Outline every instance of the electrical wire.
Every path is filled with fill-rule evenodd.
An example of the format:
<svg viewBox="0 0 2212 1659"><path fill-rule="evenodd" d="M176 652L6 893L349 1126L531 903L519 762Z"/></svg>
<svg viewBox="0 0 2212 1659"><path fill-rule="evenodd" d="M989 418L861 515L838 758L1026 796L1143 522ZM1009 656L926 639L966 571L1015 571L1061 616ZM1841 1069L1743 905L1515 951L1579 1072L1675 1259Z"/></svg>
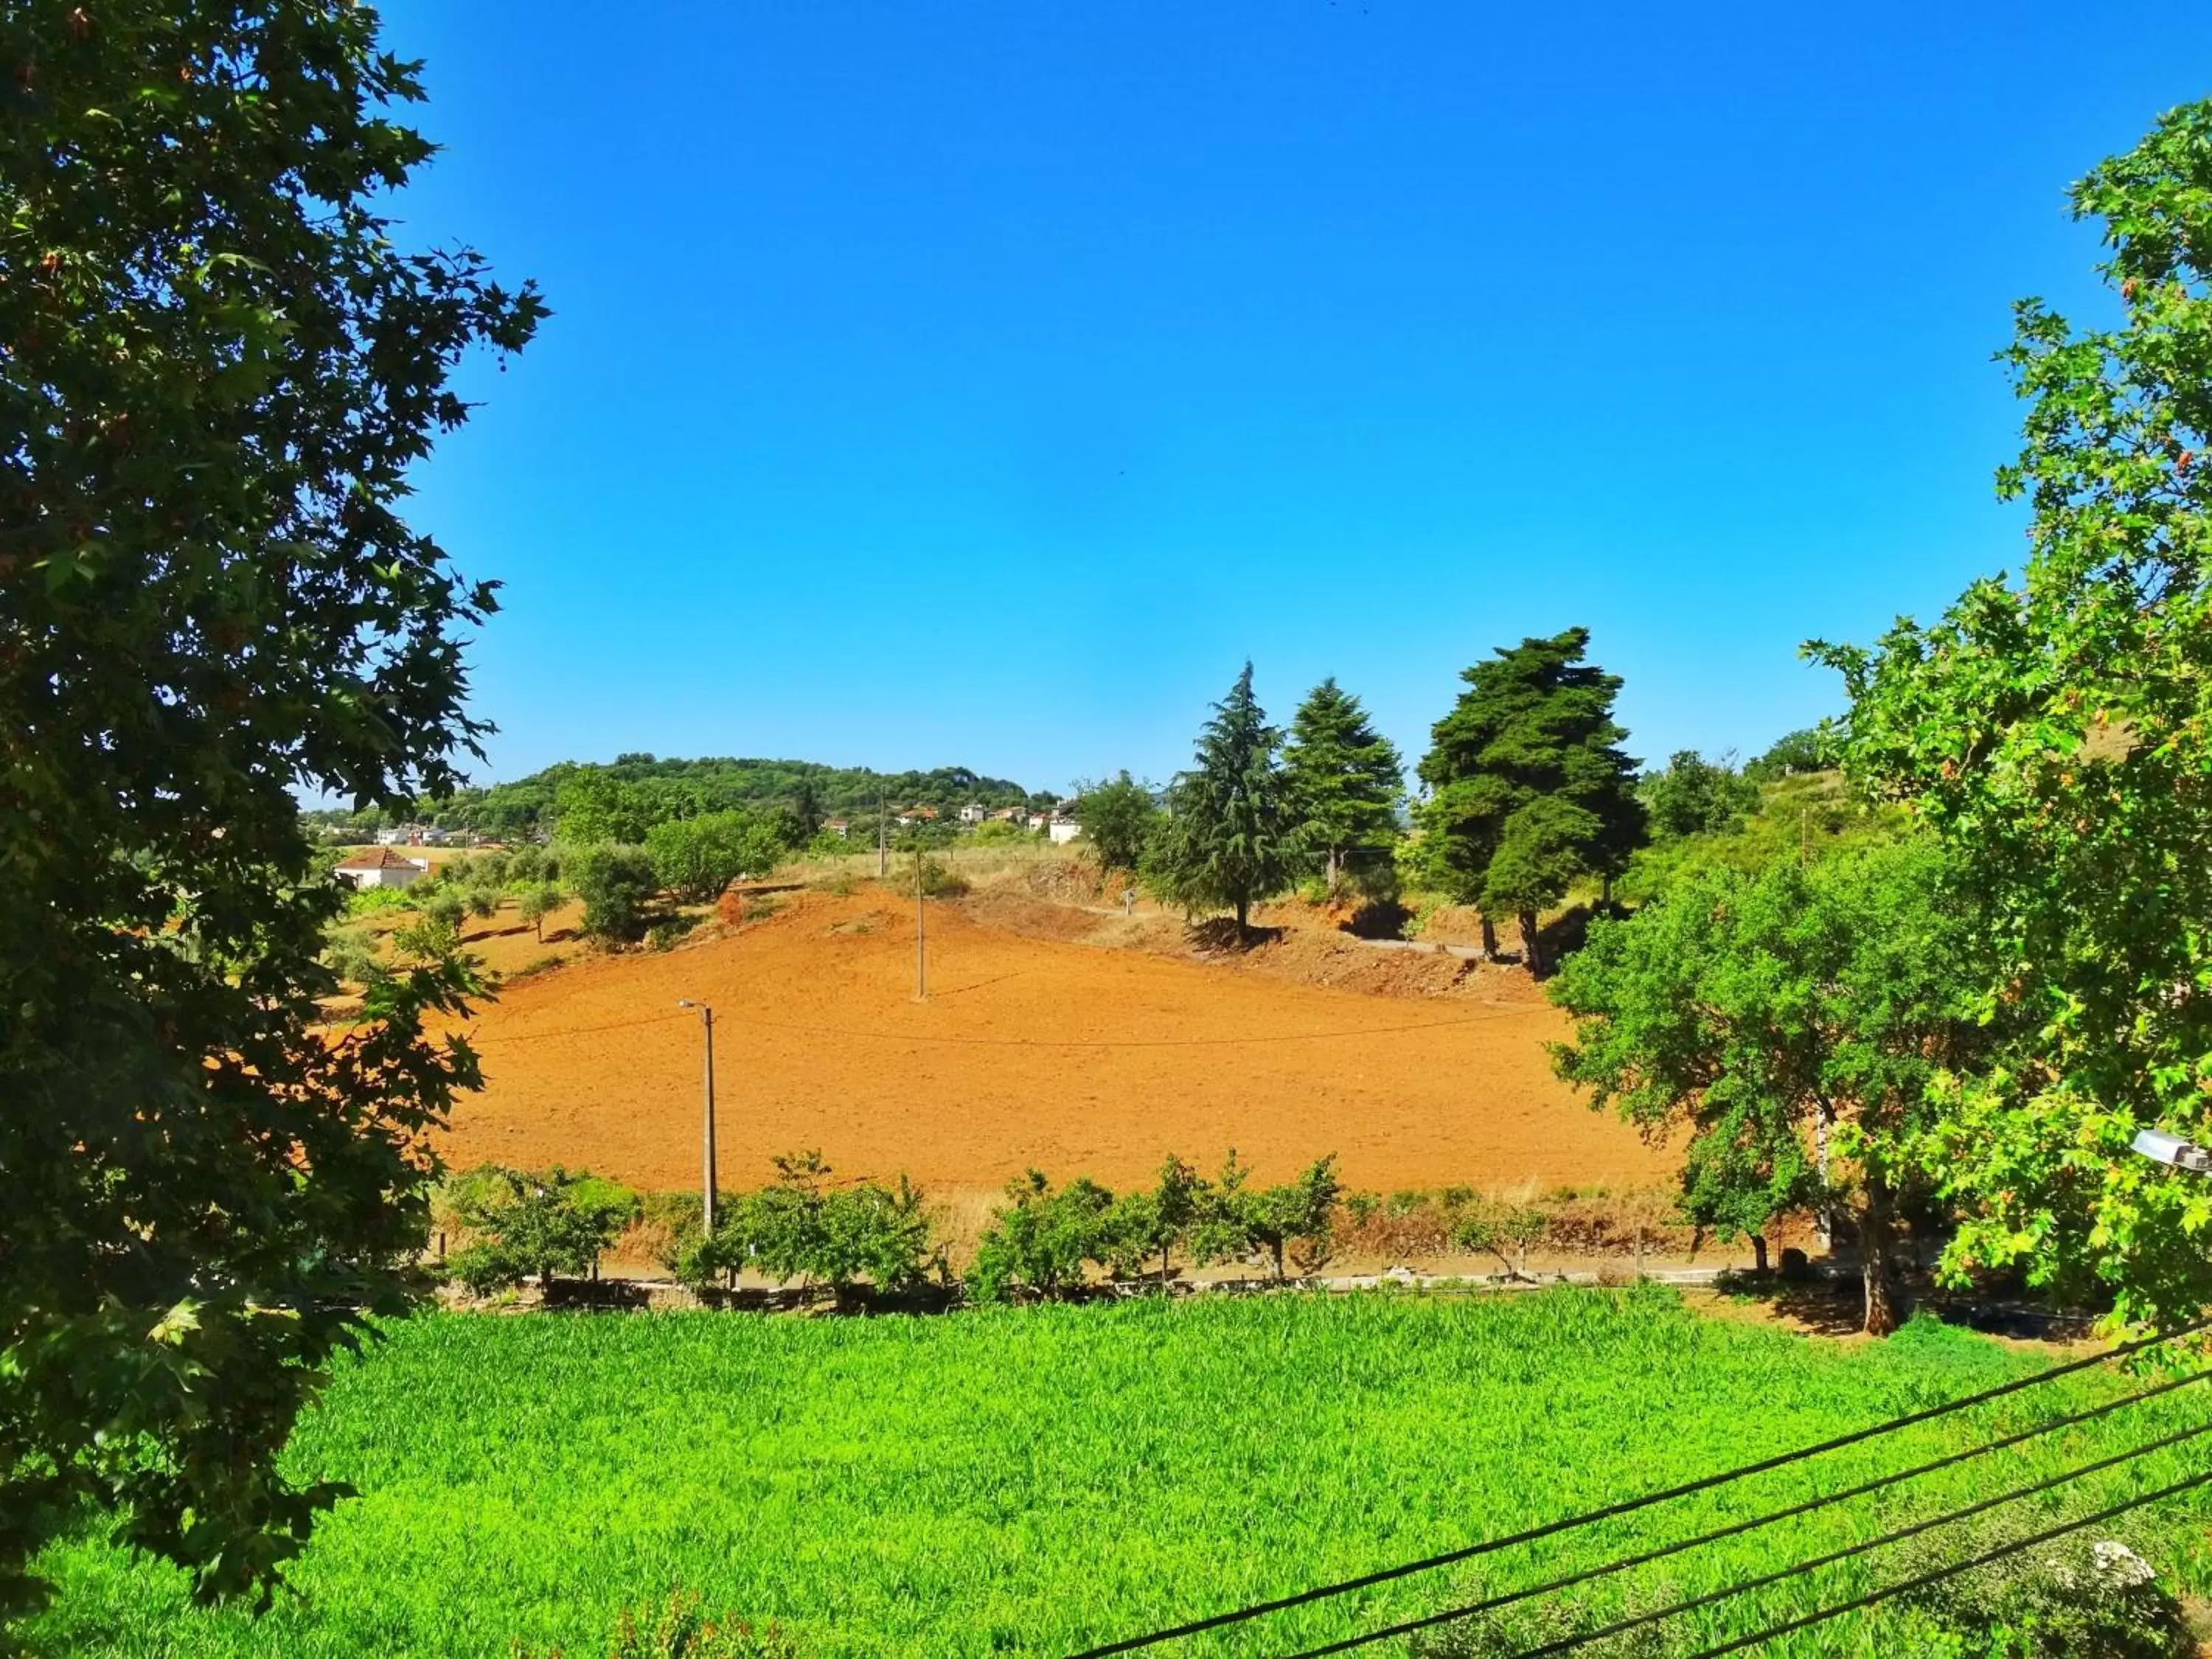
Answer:
<svg viewBox="0 0 2212 1659"><path fill-rule="evenodd" d="M459 1034L465 1036L472 1047L516 1041L540 1041L574 1036L588 1035L692 1018L687 1012L678 1012L582 1028L568 1028L550 1031L532 1031L513 1033L497 1033L486 1036L477 1036L473 1032Z"/></svg>
<svg viewBox="0 0 2212 1659"><path fill-rule="evenodd" d="M1068 1659L1101 1659L1213 1630L1554 1536L1595 1522L1620 1516L1955 1413L2197 1333L2212 1325L2208 1319L2137 1340L1947 1402L1736 1468L1508 1534L1153 1632L1080 1650Z"/></svg>
<svg viewBox="0 0 2212 1659"><path fill-rule="evenodd" d="M1786 1581L1933 1530L2212 1433L2212 1420L1954 1510L1904 1526L1873 1538L1593 1630L1523 1650L1515 1659L1545 1659ZM1317 1659L1472 1616L1489 1604L1478 1602L1428 1614L1300 1651L1286 1659Z"/></svg>
<svg viewBox="0 0 2212 1659"><path fill-rule="evenodd" d="M2212 1471L2206 1471L2150 1492L2141 1494L2092 1514L1878 1590L1700 1651L1691 1659L1717 1659L1850 1613L1869 1607L1892 1597L1927 1586L2160 1501L2212 1481Z"/></svg>
<svg viewBox="0 0 2212 1659"><path fill-rule="evenodd" d="M2121 1409L2212 1377L2212 1369L2191 1373L1982 1444L1776 1510L1547 1581L1315 1649L1298 1659L1344 1651L1394 1635L1399 1635L1492 1611L1577 1586L1834 1505L2012 1447L2055 1431L2101 1418Z"/></svg>

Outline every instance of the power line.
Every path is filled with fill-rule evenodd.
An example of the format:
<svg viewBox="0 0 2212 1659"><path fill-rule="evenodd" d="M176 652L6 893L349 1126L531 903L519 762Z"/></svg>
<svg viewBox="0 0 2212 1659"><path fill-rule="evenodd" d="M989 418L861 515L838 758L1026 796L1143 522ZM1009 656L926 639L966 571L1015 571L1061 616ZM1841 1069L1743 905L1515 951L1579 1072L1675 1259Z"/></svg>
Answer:
<svg viewBox="0 0 2212 1659"><path fill-rule="evenodd" d="M1595 1522L1620 1516L1955 1413L2206 1329L2212 1321L2199 1321L2168 1332L2140 1339L1944 1403L1730 1469L1499 1537L1158 1631L1081 1650L1069 1659L1100 1659L1220 1628L1557 1535Z"/></svg>
<svg viewBox="0 0 2212 1659"><path fill-rule="evenodd" d="M1350 1650L1372 1642L1495 1610L1571 1588L1821 1510L2102 1417L2125 1407L2211 1377L2212 1369L2191 1373L1974 1447L1762 1515L1556 1578L1310 1650L1298 1659Z"/></svg>
<svg viewBox="0 0 2212 1659"><path fill-rule="evenodd" d="M1948 1512L1904 1526L1876 1537L1573 1636L1563 1638L1521 1652L1516 1659L1545 1659L1784 1582L2130 1462L2137 1458L2212 1433L2212 1420ZM1288 1659L1317 1659L1468 1617L1494 1604L1477 1602L1425 1615L1298 1652Z"/></svg>
<svg viewBox="0 0 2212 1659"><path fill-rule="evenodd" d="M1537 1011L1533 1005L1449 1020L1344 1030L1244 1036L1139 1039L1075 1039L971 1037L927 1032L872 1031L775 1020L717 1011L717 1018L723 1024L852 1041L932 1043L945 1046L1054 1048L1141 1048L1228 1046L1373 1036L1454 1028ZM587 1035L659 1023L682 1015L660 1015L590 1027L471 1036L472 1045Z"/></svg>
<svg viewBox="0 0 2212 1659"><path fill-rule="evenodd" d="M1716 1659L1853 1612L1864 1609L1898 1595L1917 1589L2160 1501L2212 1481L2212 1471L2206 1471L2150 1492L2141 1494L2096 1512L1883 1589L1700 1651L1691 1659Z"/></svg>
<svg viewBox="0 0 2212 1659"><path fill-rule="evenodd" d="M567 1036L598 1034L608 1031L656 1024L690 1018L686 1012L679 1012L583 1028L567 1028L555 1030L500 1033L481 1037L472 1032L459 1034L466 1036L472 1047L507 1042L549 1040Z"/></svg>

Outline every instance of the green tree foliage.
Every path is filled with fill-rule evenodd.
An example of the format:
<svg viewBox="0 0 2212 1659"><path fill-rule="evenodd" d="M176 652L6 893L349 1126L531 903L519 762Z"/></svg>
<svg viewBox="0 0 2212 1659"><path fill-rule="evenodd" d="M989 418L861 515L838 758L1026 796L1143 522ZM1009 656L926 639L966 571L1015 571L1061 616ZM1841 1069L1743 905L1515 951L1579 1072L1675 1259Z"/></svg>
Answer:
<svg viewBox="0 0 2212 1659"><path fill-rule="evenodd" d="M1948 1251L1951 1270L2023 1265L2034 1282L2069 1296L2099 1285L2118 1298L2117 1318L2179 1319L2212 1300L2212 1194L2200 1176L2162 1169L2127 1151L2136 1128L2154 1124L2200 1141L2212 1134L2212 101L2172 110L2136 149L2095 168L2072 192L2075 214L2103 222L2120 325L2081 331L2036 300L2021 302L2008 362L2027 408L2023 451L1999 476L2000 493L2032 505L2031 551L2021 581L1979 580L1932 627L1902 622L1873 649L1810 647L1845 675L1852 699L1845 757L1850 771L1877 793L1907 803L1953 847L1996 951L1981 1007L2008 1035L1988 1068L1959 1078L1927 1156L1969 1215Z"/></svg>
<svg viewBox="0 0 2212 1659"><path fill-rule="evenodd" d="M459 636L494 605L398 514L412 468L468 410L447 377L472 344L521 348L543 312L534 292L501 290L473 252L410 252L379 211L430 149L394 112L422 95L413 68L377 51L375 13L354 8L112 3L0 9L0 1621L39 1598L27 1564L47 1539L96 1509L131 1542L183 1565L201 1597L269 1589L339 1489L283 1474L277 1455L331 1358L402 1306L423 1222L422 1136L477 1074L467 1048L422 1036L427 1010L459 1011L471 981L451 963L398 974L372 987L363 1023L335 1042L319 1030L325 931L343 896L315 873L294 792L389 807L452 786L455 752L472 744Z"/></svg>
<svg viewBox="0 0 2212 1659"><path fill-rule="evenodd" d="M1739 829L1747 817L1760 809L1762 799L1759 785L1733 766L1729 757L1710 762L1694 750L1674 752L1665 769L1644 774L1638 782L1638 796L1646 811L1650 835L1656 841L1675 840L1698 834L1725 835Z"/></svg>
<svg viewBox="0 0 2212 1659"><path fill-rule="evenodd" d="M538 942L544 943L544 921L564 902L566 895L558 884L552 882L538 882L521 889L517 899L517 911L520 920L532 926Z"/></svg>
<svg viewBox="0 0 2212 1659"><path fill-rule="evenodd" d="M1151 788L1134 781L1125 769L1111 781L1083 787L1079 790L1074 814L1083 834L1104 871L1136 872L1164 818Z"/></svg>
<svg viewBox="0 0 2212 1659"><path fill-rule="evenodd" d="M644 848L610 843L568 849L562 862L574 892L584 906L581 925L583 933L606 944L632 942L644 935L660 884L651 857Z"/></svg>
<svg viewBox="0 0 2212 1659"><path fill-rule="evenodd" d="M450 1183L454 1217L476 1237L448 1261L449 1273L479 1295L513 1285L534 1274L548 1288L558 1274L580 1275L590 1272L617 1237L641 1212L637 1194L626 1188L556 1166L541 1174L483 1165Z"/></svg>
<svg viewBox="0 0 2212 1659"><path fill-rule="evenodd" d="M554 795L554 823L561 840L574 845L615 843L641 844L659 818L653 799L647 792L599 769L579 769L562 779Z"/></svg>
<svg viewBox="0 0 2212 1659"><path fill-rule="evenodd" d="M1599 920L1552 983L1551 998L1576 1018L1574 1040L1553 1048L1559 1074L1655 1136L1687 1126L1693 1147L1685 1175L1686 1201L1747 1230L1813 1194L1801 1147L1827 1146L1835 1160L1821 1202L1850 1207L1862 1245L1869 1332L1886 1334L1901 1317L1893 1264L1899 1196L1914 1176L1916 1145L1936 1116L1929 1093L1941 1067L1969 1060L1979 1036L1966 1008L1976 951L1969 913L1938 849L1923 839L1848 852L1808 866L1781 860L1754 876L1719 869L1686 881L1627 921Z"/></svg>
<svg viewBox="0 0 2212 1659"><path fill-rule="evenodd" d="M863 1282L884 1293L907 1291L922 1283L933 1260L930 1221L923 1194L902 1175L892 1187L872 1181L837 1184L818 1152L776 1157L777 1179L773 1185L732 1201L712 1237L694 1240L680 1256L678 1271L687 1282L702 1286L748 1268L780 1281L827 1285L842 1303Z"/></svg>
<svg viewBox="0 0 2212 1659"><path fill-rule="evenodd" d="M1840 734L1829 725L1786 733L1743 768L1744 775L1755 782L1763 783L1797 775L1832 769L1838 766Z"/></svg>
<svg viewBox="0 0 2212 1659"><path fill-rule="evenodd" d="M765 875L786 858L790 848L775 821L739 809L656 823L647 833L645 844L657 880L684 902L701 903L714 901L733 879Z"/></svg>
<svg viewBox="0 0 2212 1659"><path fill-rule="evenodd" d="M1415 814L1420 838L1415 858L1424 878L1456 900L1482 908L1485 949L1495 952L1492 915L1511 914L1518 920L1525 959L1534 972L1544 971L1538 925L1541 912L1559 901L1577 875L1617 875L1644 835L1644 811L1634 793L1634 763L1617 747L1626 733L1612 719L1620 678L1583 663L1589 632L1577 627L1549 639L1531 638L1462 672L1467 686L1451 711L1437 723L1419 775L1430 793Z"/></svg>
<svg viewBox="0 0 2212 1659"><path fill-rule="evenodd" d="M1332 1254L1333 1218L1341 1192L1334 1154L1317 1161L1294 1181L1267 1188L1253 1188L1245 1178L1232 1153L1223 1178L1214 1185L1202 1203L1200 1221L1212 1220L1218 1242L1234 1241L1235 1254L1261 1255L1277 1280L1284 1279L1292 1261L1302 1273L1312 1274L1326 1265Z"/></svg>
<svg viewBox="0 0 2212 1659"><path fill-rule="evenodd" d="M1114 1205L1113 1194L1085 1176L1057 1191L1042 1172L1033 1169L1007 1184L1003 1204L981 1237L966 1279L969 1293L979 1302L1003 1301L1018 1293L1049 1297L1080 1285L1085 1262L1111 1249L1103 1237L1103 1224Z"/></svg>
<svg viewBox="0 0 2212 1659"><path fill-rule="evenodd" d="M1285 781L1292 811L1323 871L1328 893L1334 898L1346 873L1372 877L1390 868L1390 854L1399 836L1397 811L1404 790L1403 768L1396 747L1375 730L1358 698L1342 690L1332 676L1316 687L1295 713L1284 752Z"/></svg>
<svg viewBox="0 0 2212 1659"><path fill-rule="evenodd" d="M1200 734L1193 769L1178 775L1169 792L1170 818L1153 839L1145 878L1162 899L1193 913L1221 907L1233 909L1240 934L1248 930L1251 905L1283 890L1290 883L1302 850L1287 802L1278 754L1279 737L1254 696L1249 661Z"/></svg>

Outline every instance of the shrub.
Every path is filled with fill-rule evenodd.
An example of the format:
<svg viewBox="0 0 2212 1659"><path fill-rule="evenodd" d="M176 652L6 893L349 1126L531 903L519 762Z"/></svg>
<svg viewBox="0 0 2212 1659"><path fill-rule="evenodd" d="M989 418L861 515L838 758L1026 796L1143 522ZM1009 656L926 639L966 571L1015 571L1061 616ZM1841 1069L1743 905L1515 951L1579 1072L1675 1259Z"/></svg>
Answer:
<svg viewBox="0 0 2212 1659"><path fill-rule="evenodd" d="M524 843L508 854L506 862L505 879L511 886L520 889L553 878L557 873L548 851L534 843Z"/></svg>
<svg viewBox="0 0 2212 1659"><path fill-rule="evenodd" d="M457 890L442 885L419 907L422 915L458 933L468 914L468 906L463 896Z"/></svg>
<svg viewBox="0 0 2212 1659"><path fill-rule="evenodd" d="M749 1267L776 1279L829 1286L842 1304L864 1282L885 1293L908 1290L923 1282L935 1255L924 1196L903 1175L890 1188L872 1181L841 1187L831 1184L831 1170L816 1152L776 1158L777 1181L756 1193L733 1196L722 1206L714 1236L702 1237L698 1199L688 1195L681 1210L668 1215L670 1238L662 1258L685 1283L698 1290Z"/></svg>
<svg viewBox="0 0 2212 1659"><path fill-rule="evenodd" d="M408 889L377 887L355 890L347 896L346 908L349 916L358 918L416 908L417 901L413 893Z"/></svg>
<svg viewBox="0 0 2212 1659"><path fill-rule="evenodd" d="M1461 1217L1452 1231L1452 1243L1461 1250L1493 1254L1515 1276L1526 1279L1528 1249L1543 1239L1550 1224L1550 1217L1537 1206L1486 1200L1475 1206Z"/></svg>
<svg viewBox="0 0 2212 1659"><path fill-rule="evenodd" d="M563 862L569 881L584 905L583 932L610 944L635 941L646 931L648 908L659 889L652 861L643 848L617 843L599 843L574 850Z"/></svg>
<svg viewBox="0 0 2212 1659"><path fill-rule="evenodd" d="M641 1213L637 1194L611 1182L556 1167L540 1175L486 1164L448 1183L444 1201L459 1224L476 1237L448 1260L449 1273L478 1295L513 1285L532 1273L548 1286L558 1273L581 1273L590 1269L623 1228Z"/></svg>
<svg viewBox="0 0 2212 1659"><path fill-rule="evenodd" d="M1220 1176L1199 1195L1188 1231L1193 1254L1202 1263L1257 1257L1266 1261L1276 1279L1286 1278L1286 1257L1306 1273L1316 1272L1330 1259L1335 1206L1341 1189L1334 1173L1335 1155L1320 1159L1294 1182L1270 1188L1251 1188L1249 1170L1231 1150Z"/></svg>
<svg viewBox="0 0 2212 1659"><path fill-rule="evenodd" d="M654 922L647 931L646 943L654 951L667 951L696 927L698 918L689 915L665 917Z"/></svg>
<svg viewBox="0 0 2212 1659"><path fill-rule="evenodd" d="M783 859L787 847L776 824L769 819L738 809L655 823L647 832L645 843L657 880L686 902L709 903L740 876L765 874Z"/></svg>
<svg viewBox="0 0 2212 1659"><path fill-rule="evenodd" d="M1115 1200L1109 1191L1083 1176L1056 1193L1043 1173L1032 1170L1007 1184L1005 1204L980 1237L966 1283L969 1296L981 1302L1006 1301L1019 1293L1048 1297L1081 1284L1083 1263L1101 1255L1103 1222Z"/></svg>
<svg viewBox="0 0 2212 1659"><path fill-rule="evenodd" d="M327 937L322 960L341 980L356 985L367 985L381 969L374 938L365 930L358 927L343 927L332 928Z"/></svg>
<svg viewBox="0 0 2212 1659"><path fill-rule="evenodd" d="M962 896L971 890L967 878L933 857L925 857L921 863L921 888L925 897L946 898ZM892 878L896 890L911 898L915 891L915 866L910 858L902 865L894 862Z"/></svg>
<svg viewBox="0 0 2212 1659"><path fill-rule="evenodd" d="M2076 1534L1978 1566L1906 1594L1902 1600L1939 1626L1986 1644L1992 1659L2178 1659L2197 1651L2177 1599L2159 1583L2156 1569L2126 1541ZM1899 1551L1899 1576L1912 1578L2008 1541L2001 1529L1985 1523L1941 1540L1915 1540Z"/></svg>

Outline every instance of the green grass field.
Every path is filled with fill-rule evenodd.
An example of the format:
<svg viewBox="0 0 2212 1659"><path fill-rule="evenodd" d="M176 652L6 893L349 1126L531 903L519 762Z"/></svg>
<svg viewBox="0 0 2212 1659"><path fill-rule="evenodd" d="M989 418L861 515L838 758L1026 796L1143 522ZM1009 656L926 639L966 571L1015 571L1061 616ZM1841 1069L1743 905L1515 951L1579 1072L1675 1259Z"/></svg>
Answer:
<svg viewBox="0 0 2212 1659"><path fill-rule="evenodd" d="M1312 1296L978 1312L933 1318L779 1320L725 1315L422 1317L340 1376L291 1449L298 1472L356 1484L293 1573L296 1591L264 1619L188 1609L176 1575L88 1540L48 1556L62 1593L33 1635L52 1653L122 1656L508 1656L514 1642L597 1659L616 1609L688 1585L722 1613L784 1621L820 1654L1053 1653L1471 1541L1894 1416L2040 1367L2042 1358L1925 1323L1884 1344L1840 1346L1688 1312L1668 1292L1554 1291L1508 1299ZM2102 1370L1493 1563L1497 1587L1760 1510L2033 1422L2137 1384ZM1864 1500L1647 1569L1640 1582L1691 1593L2212 1416L2195 1389L1955 1470L1906 1496ZM1267 1654L1437 1605L1468 1583L1446 1572L1162 1652ZM2125 1527L2192 1586L2207 1577L2201 1513L2166 1508ZM2032 1514L2046 1522L2204 1466L2207 1441L2118 1473ZM1771 1615L1882 1581L1881 1557L1868 1571L1840 1567L1759 1604ZM1899 1652L1863 1621L1849 1620L1773 1652ZM1748 1629L1749 1610L1701 1626L1717 1634Z"/></svg>

